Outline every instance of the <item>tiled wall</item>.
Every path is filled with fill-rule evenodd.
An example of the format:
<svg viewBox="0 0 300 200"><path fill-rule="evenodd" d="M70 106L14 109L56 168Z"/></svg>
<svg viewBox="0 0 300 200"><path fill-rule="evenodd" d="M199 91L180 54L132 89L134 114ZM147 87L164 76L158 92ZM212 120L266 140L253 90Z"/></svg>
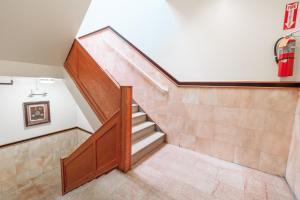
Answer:
<svg viewBox="0 0 300 200"><path fill-rule="evenodd" d="M8 192L12 190L16 190L29 182L33 179L58 167L60 167L60 158L63 158L67 156L81 144L88 136L90 135L82 131L75 129L65 132L32 140L14 145L6 147L0 148L0 193Z"/></svg>
<svg viewBox="0 0 300 200"><path fill-rule="evenodd" d="M294 120L294 114L299 94L297 90L281 89L246 89L228 88L177 87L158 71L138 53L119 39L115 34L109 31L105 31L99 35L92 36L99 38L95 47L95 40L84 39L83 43L89 48L96 48L97 54L97 60L103 67L107 68L118 82L134 86L134 98L151 117L167 134L167 139L169 143L210 155L269 173L284 176L286 168ZM169 88L169 94L163 94L138 72L133 65L140 67L149 75L161 84Z"/></svg>
<svg viewBox="0 0 300 200"><path fill-rule="evenodd" d="M295 116L295 121L294 125L293 134L290 151L287 167L286 178L291 188L299 200L300 198L300 101L299 99L297 110Z"/></svg>

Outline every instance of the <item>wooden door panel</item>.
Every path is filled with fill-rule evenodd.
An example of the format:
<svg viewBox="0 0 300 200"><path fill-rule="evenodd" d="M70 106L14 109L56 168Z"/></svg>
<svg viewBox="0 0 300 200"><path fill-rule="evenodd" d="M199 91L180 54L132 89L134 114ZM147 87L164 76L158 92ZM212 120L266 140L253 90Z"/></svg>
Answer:
<svg viewBox="0 0 300 200"><path fill-rule="evenodd" d="M68 164L64 167L64 171L65 175L64 174L65 183L68 187L65 189L69 190L73 189L90 179L93 178L93 172L95 169L95 162L94 158L95 152L95 145L90 145L83 151L74 159L68 162Z"/></svg>
<svg viewBox="0 0 300 200"><path fill-rule="evenodd" d="M117 161L118 148L117 147L118 139L118 135L117 124L115 124L108 132L99 139L96 142L96 150L97 170L101 170L106 164L111 163L115 161Z"/></svg>
<svg viewBox="0 0 300 200"><path fill-rule="evenodd" d="M98 105L100 110L104 113L106 119L110 118L116 111L119 107L120 101L120 94L119 90L115 85L115 84L111 82L109 78L105 76L103 76L99 68L93 61L85 59L80 59L78 62L78 76L79 80L89 94L92 98L96 105ZM82 57L82 54L78 54Z"/></svg>

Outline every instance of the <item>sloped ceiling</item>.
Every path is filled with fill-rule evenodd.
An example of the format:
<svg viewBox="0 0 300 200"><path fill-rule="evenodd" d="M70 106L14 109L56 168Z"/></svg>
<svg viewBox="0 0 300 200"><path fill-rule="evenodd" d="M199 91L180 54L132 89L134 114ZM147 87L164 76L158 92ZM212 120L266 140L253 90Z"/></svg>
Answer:
<svg viewBox="0 0 300 200"><path fill-rule="evenodd" d="M30 63L43 64L47 65L62 66L68 53L72 43L79 29L91 1L92 0L8 0L1 0L0 5L0 60L6 60Z"/></svg>

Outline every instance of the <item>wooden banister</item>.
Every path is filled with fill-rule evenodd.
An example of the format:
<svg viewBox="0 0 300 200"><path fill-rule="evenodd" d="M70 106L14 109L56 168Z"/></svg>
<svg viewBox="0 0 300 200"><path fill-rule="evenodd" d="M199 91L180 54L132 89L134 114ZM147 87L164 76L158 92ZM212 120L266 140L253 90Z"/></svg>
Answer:
<svg viewBox="0 0 300 200"><path fill-rule="evenodd" d="M119 169L125 172L129 171L131 166L131 135L132 117L131 119L132 111L132 87L130 86L122 86L121 89L121 97L123 100L121 103L121 131L122 129L121 136L121 159Z"/></svg>
<svg viewBox="0 0 300 200"><path fill-rule="evenodd" d="M119 85L87 52L77 39L75 40L65 63L65 67L78 88L92 108L103 125L89 138L81 145L69 156L61 160L61 171L62 193L64 194L105 173L115 168L118 168L126 173L131 168L131 123L132 87Z"/></svg>

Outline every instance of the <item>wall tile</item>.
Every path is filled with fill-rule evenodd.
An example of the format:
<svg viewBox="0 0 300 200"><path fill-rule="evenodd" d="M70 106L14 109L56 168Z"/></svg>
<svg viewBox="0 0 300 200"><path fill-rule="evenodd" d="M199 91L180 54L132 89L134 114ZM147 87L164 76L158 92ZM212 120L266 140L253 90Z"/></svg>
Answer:
<svg viewBox="0 0 300 200"><path fill-rule="evenodd" d="M215 127L214 139L219 140L217 141L222 141L231 144L235 144L235 139L238 133L238 129L237 127L232 125L228 125L216 124Z"/></svg>
<svg viewBox="0 0 300 200"><path fill-rule="evenodd" d="M215 107L214 112L214 122L216 123L230 125L236 125L237 122L239 118L239 109L235 108L219 107Z"/></svg>
<svg viewBox="0 0 300 200"><path fill-rule="evenodd" d="M233 162L234 158L234 153L235 147L233 145L219 141L215 140L212 143L212 155L218 158L220 158L227 161Z"/></svg>
<svg viewBox="0 0 300 200"><path fill-rule="evenodd" d="M273 174L279 174L283 175L283 166L287 164L290 135L292 134L294 117L299 96L299 91L286 89L240 88L232 88L178 87L163 75L139 54L112 33L106 33L106 41L132 60L132 63L126 61L113 51L107 49L107 45L99 46L99 50L103 49L104 53L98 56L99 60L109 69L111 74L119 81L133 86L134 92L133 91L134 98L160 127L166 132L168 142L177 145L181 145L187 148L226 160L233 161L235 156L239 163L243 165L263 170ZM156 89L152 84L134 69L133 64L137 65L145 71L149 75L163 85L169 88L169 94L163 94ZM258 150L260 154L259 164L256 163L257 155ZM126 75L131 73L131 77ZM300 113L299 107L297 112ZM249 155L249 162L247 159Z"/></svg>
<svg viewBox="0 0 300 200"><path fill-rule="evenodd" d="M291 138L291 136L290 135L286 135L280 132L274 132L276 131L272 132L265 132L264 136L262 138L262 144L261 149L264 153L265 152L278 156L279 156L283 158L287 158L289 153Z"/></svg>
<svg viewBox="0 0 300 200"><path fill-rule="evenodd" d="M200 153L206 154L208 155L212 155L212 143L213 141L209 139L198 138L196 139L196 143L194 149L194 150Z"/></svg>
<svg viewBox="0 0 300 200"><path fill-rule="evenodd" d="M251 149L249 148L243 148L237 147L235 150L235 155L234 162L242 165L257 169L259 165L260 155L260 151Z"/></svg>
<svg viewBox="0 0 300 200"><path fill-rule="evenodd" d="M287 160L284 159L284 158L265 153L262 152L260 156L259 169L260 170L264 172L276 175L283 176L284 176L285 173Z"/></svg>
<svg viewBox="0 0 300 200"><path fill-rule="evenodd" d="M239 122L239 126L243 128L251 129L256 130L263 130L266 116L266 112L262 110L256 110L244 109L240 109Z"/></svg>
<svg viewBox="0 0 300 200"><path fill-rule="evenodd" d="M291 142L288 161L287 165L286 176L287 181L290 186L290 187L298 199L300 198L300 116L298 112L298 111L300 107L300 101L299 99L298 104L297 111L295 117L295 122L293 128L292 140Z"/></svg>
<svg viewBox="0 0 300 200"><path fill-rule="evenodd" d="M198 88L197 90L199 91L198 96L199 97L198 100L198 104L205 105L209 105L216 106L218 104L217 101L217 90L213 88L210 89L204 88L200 90ZM173 91L176 93L177 91L178 90ZM181 92L184 93L184 91Z"/></svg>
<svg viewBox="0 0 300 200"><path fill-rule="evenodd" d="M215 127L214 123L199 122L195 122L196 124L196 128L194 133L192 134L195 134L198 138L207 139L213 139L215 134Z"/></svg>
<svg viewBox="0 0 300 200"><path fill-rule="evenodd" d="M31 183L31 180L56 168L60 166L60 159L62 155L68 155L90 136L90 135L84 132L77 132L77 130L66 131L66 132L33 140L10 146L6 147L0 148L0 156L1 160L0 171L0 194L6 192L13 191Z"/></svg>
<svg viewBox="0 0 300 200"><path fill-rule="evenodd" d="M294 122L294 114L292 113L280 112L272 111L268 111L267 114L264 125L264 130L267 131L272 131L281 132L284 134L291 135Z"/></svg>
<svg viewBox="0 0 300 200"><path fill-rule="evenodd" d="M239 107L240 103L240 99L238 89L229 89L225 90L218 90L217 93L217 104L218 106L227 107Z"/></svg>

